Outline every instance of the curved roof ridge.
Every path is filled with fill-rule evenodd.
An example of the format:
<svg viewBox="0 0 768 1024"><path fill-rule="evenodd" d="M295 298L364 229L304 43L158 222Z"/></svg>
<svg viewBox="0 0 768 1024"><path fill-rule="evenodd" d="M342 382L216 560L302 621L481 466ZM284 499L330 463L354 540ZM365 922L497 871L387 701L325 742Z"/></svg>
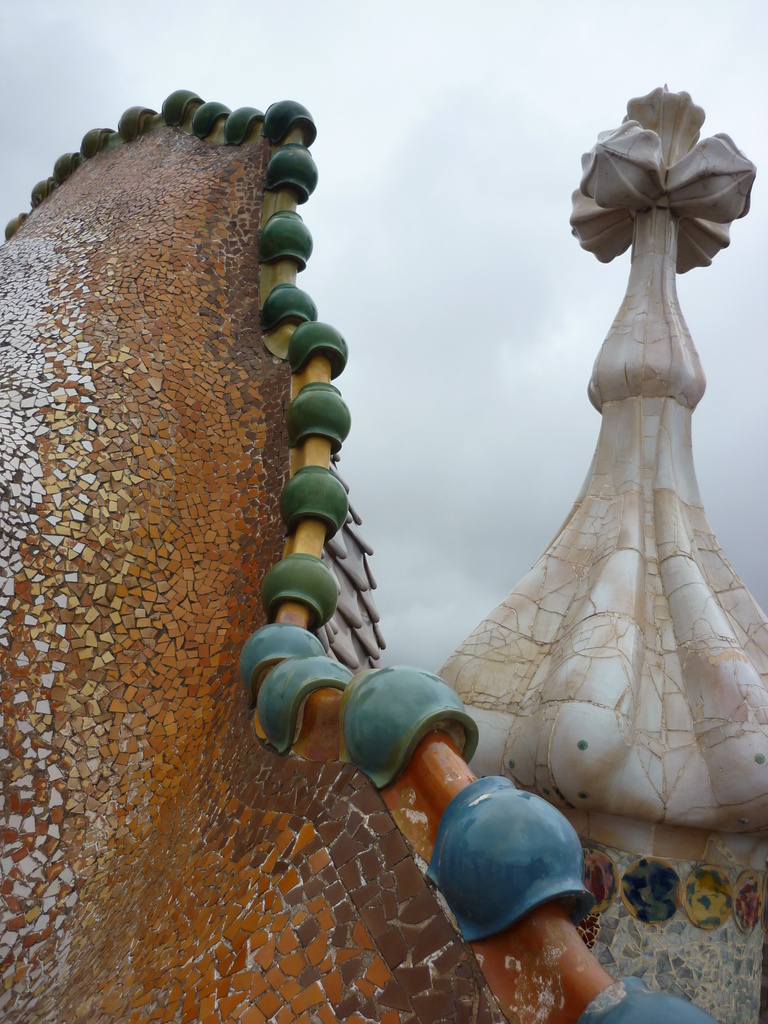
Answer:
<svg viewBox="0 0 768 1024"><path fill-rule="evenodd" d="M304 106L293 100L279 101L268 107L266 113L254 107L241 107L234 110L217 101L204 102L194 91L181 89L171 93L162 104L161 112L139 105L128 108L120 118L117 129L95 128L85 133L77 151L63 154L55 161L52 174L37 183L31 193L31 213L88 159L100 152L114 149L162 127L173 127L212 144L223 145L253 144L265 136L273 146L283 141L289 133L298 130L303 145L309 147L316 138L314 119ZM10 220L5 229L5 239L10 239L30 214L23 212Z"/></svg>

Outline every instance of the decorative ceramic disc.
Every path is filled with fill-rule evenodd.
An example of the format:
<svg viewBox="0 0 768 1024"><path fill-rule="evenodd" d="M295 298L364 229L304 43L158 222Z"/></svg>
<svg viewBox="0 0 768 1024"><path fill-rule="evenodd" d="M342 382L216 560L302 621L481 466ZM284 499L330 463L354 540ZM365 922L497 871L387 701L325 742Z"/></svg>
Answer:
<svg viewBox="0 0 768 1024"><path fill-rule="evenodd" d="M595 905L591 913L599 913L608 908L615 898L618 891L619 881L618 872L611 858L601 851L585 847L584 852L585 870L584 875L586 888L590 891L595 899Z"/></svg>
<svg viewBox="0 0 768 1024"><path fill-rule="evenodd" d="M704 865L691 872L686 881L684 903L687 914L693 923L704 929L713 929L722 924L732 912L733 904L733 891L731 883L725 872L711 865Z"/></svg>
<svg viewBox="0 0 768 1024"><path fill-rule="evenodd" d="M735 886L733 911L735 920L742 932L749 933L753 930L760 917L762 883L756 871L746 869L739 877Z"/></svg>
<svg viewBox="0 0 768 1024"><path fill-rule="evenodd" d="M672 866L665 862L654 858L640 858L627 869L622 878L622 899L627 910L637 919L646 923L660 923L672 917L681 904L682 898L682 886L678 875Z"/></svg>

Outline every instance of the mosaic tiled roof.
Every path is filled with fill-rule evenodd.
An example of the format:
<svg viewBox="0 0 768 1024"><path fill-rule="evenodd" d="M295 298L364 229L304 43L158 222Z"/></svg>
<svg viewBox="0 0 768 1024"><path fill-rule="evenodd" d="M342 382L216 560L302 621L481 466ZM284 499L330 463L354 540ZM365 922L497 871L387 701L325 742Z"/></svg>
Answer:
<svg viewBox="0 0 768 1024"><path fill-rule="evenodd" d="M259 346L257 245L261 190L271 143L258 137L250 147L211 146L170 126L88 159L33 210L0 251L3 323L2 616L3 809L0 961L4 983L0 1013L8 1021L159 1019L169 1008L187 1019L263 1019L271 1000L324 1017L340 1005L382 1017L416 994L419 959L392 938L385 960L350 895L353 864L332 851L349 812L360 845L359 813L349 799L368 784L349 767L323 774L314 766L302 791L293 761L252 767L255 753L244 699L231 682L241 641L262 618L257 588L283 543L276 502L289 464L283 425L289 370ZM419 894L383 814L358 852L385 857L400 915ZM341 553L366 577L366 609L371 609L365 546L350 522ZM343 578L337 639L354 616L349 572ZM403 965L403 983L394 984L392 970ZM312 885L299 900L301 874ZM301 926L301 965L294 961ZM331 902L319 893L335 885Z"/></svg>
<svg viewBox="0 0 768 1024"><path fill-rule="evenodd" d="M293 101L275 104L264 114L256 108L246 107L233 111L219 102L205 102L191 90L178 90L166 99L160 113L142 106L131 107L122 115L117 130L99 129L86 132L79 151L62 155L56 162L52 174L33 187L31 198L33 211L85 162L103 151L110 151L170 125L212 144L241 145L253 142L263 136L273 143L283 141L288 132L298 130L309 144L315 137L314 123L305 108ZM377 666L386 645L379 626L379 615L371 594L376 586L368 561L373 551L360 534L361 518L351 506L341 531L325 543L322 556L337 582L338 600L335 614L317 631L325 649L351 669ZM301 218L283 211L277 217L293 217L280 232L263 233L260 242L260 259L272 262L289 253L299 269L303 269L312 250L311 234L301 225L302 241L297 244L295 227ZM317 181L311 170L292 165L282 176L283 181L304 190L303 200ZM6 226L6 238L12 237L29 215L23 212ZM333 455L331 468L349 494L349 488L338 472L338 455ZM267 171L267 181L281 177L271 161ZM304 179L309 172L310 184Z"/></svg>
<svg viewBox="0 0 768 1024"><path fill-rule="evenodd" d="M332 379L343 369L347 344L294 283L312 245L296 209L316 185L311 117L296 103L235 111L181 91L165 102L162 114L132 107L116 132L91 132L35 190L33 215L12 221L0 257L4 461L0 469L0 682L2 814L0 861L0 1014L12 1024L159 1022L218 1024L457 1021L461 1024L619 1022L650 1001L658 1024L712 1021L689 1005L613 979L589 952L575 925L593 901L586 887L578 837L559 812L500 778L477 780L466 765L477 744L477 726L444 680L415 668L375 669L381 647L365 545L331 459L346 436L350 415Z"/></svg>

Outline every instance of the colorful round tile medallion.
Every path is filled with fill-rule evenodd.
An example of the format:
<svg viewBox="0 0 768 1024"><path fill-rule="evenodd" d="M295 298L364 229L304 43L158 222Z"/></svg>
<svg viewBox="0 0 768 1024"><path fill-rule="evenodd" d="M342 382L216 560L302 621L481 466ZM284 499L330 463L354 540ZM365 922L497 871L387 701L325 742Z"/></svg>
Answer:
<svg viewBox="0 0 768 1024"><path fill-rule="evenodd" d="M663 861L650 858L641 858L633 863L625 872L622 878L622 900L627 910L637 919L646 923L660 923L672 917L681 904L682 898L682 886L678 875L672 866Z"/></svg>
<svg viewBox="0 0 768 1024"><path fill-rule="evenodd" d="M760 916L762 883L756 871L746 869L739 877L735 885L733 911L736 922L741 931L748 934L753 930Z"/></svg>
<svg viewBox="0 0 768 1024"><path fill-rule="evenodd" d="M684 903L687 914L693 923L704 929L713 929L722 924L732 912L733 904L733 891L731 883L725 872L711 865L704 865L691 872L686 881Z"/></svg>
<svg viewBox="0 0 768 1024"><path fill-rule="evenodd" d="M599 913L608 908L613 901L618 891L619 878L617 870L611 858L601 851L585 847L584 852L585 870L584 875L586 888L590 891L595 899L595 905L591 913Z"/></svg>

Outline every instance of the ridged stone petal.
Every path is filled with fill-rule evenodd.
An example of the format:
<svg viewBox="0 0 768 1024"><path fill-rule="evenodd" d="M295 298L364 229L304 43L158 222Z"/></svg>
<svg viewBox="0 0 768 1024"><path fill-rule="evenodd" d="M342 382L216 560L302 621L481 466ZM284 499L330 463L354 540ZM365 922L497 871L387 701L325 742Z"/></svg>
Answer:
<svg viewBox="0 0 768 1024"><path fill-rule="evenodd" d="M594 199L598 206L605 208L620 207L635 211L649 209L664 192L660 139L655 132L644 130L638 123L629 121L614 131L602 133L593 149L582 157L582 170L581 191Z"/></svg>
<svg viewBox="0 0 768 1024"><path fill-rule="evenodd" d="M667 187L671 209L680 217L698 217L724 225L745 215L749 209L750 194L756 173L755 165L737 148L729 136L722 134L704 140L669 170L667 176Z"/></svg>
<svg viewBox="0 0 768 1024"><path fill-rule="evenodd" d="M603 209L591 198L584 195L580 190L576 190L572 195L573 209L570 222L574 234L584 249L594 254L600 262L607 263L627 250L632 243L633 231L632 217L627 209Z"/></svg>

